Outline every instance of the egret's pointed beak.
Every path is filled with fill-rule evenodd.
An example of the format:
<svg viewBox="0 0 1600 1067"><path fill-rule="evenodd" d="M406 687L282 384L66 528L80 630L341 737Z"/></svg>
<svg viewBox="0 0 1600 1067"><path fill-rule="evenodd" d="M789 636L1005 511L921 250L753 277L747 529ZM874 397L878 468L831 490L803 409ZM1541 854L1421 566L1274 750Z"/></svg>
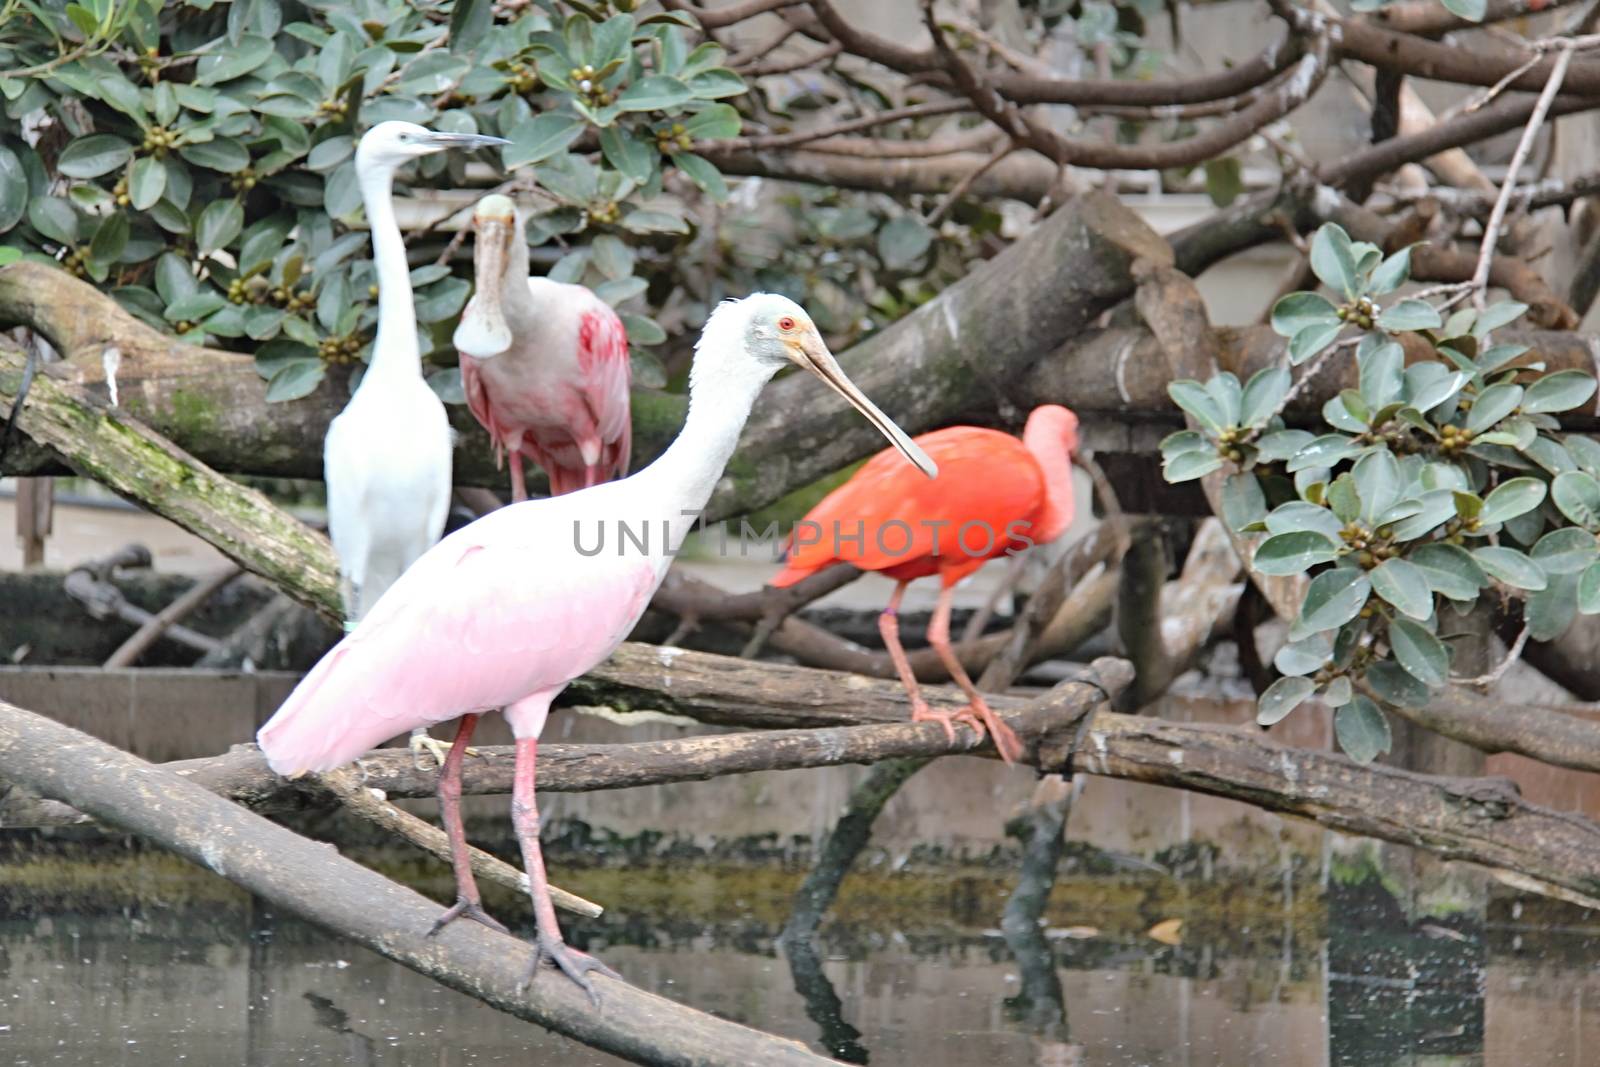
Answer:
<svg viewBox="0 0 1600 1067"><path fill-rule="evenodd" d="M826 346L814 332L808 330L800 339L795 361L818 377L855 407L912 463L931 479L937 477L938 468L926 453L850 381Z"/></svg>
<svg viewBox="0 0 1600 1067"><path fill-rule="evenodd" d="M503 313L501 292L510 250L510 241L521 237L516 233L515 216L507 218L480 213L474 215L473 225L475 230L474 259L475 291L453 335L453 343L459 352L480 360L492 358L508 350L512 343L512 335Z"/></svg>
<svg viewBox="0 0 1600 1067"><path fill-rule="evenodd" d="M506 139L487 135L433 131L428 131L426 142L437 150L454 149L459 151L512 143Z"/></svg>

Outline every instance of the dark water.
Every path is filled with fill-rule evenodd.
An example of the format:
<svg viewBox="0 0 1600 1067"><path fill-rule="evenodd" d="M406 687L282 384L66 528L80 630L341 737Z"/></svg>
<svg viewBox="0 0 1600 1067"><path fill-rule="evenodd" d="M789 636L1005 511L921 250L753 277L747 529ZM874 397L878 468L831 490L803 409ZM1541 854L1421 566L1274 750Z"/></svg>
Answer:
<svg viewBox="0 0 1600 1067"><path fill-rule="evenodd" d="M601 920L563 920L571 941L597 953L635 984L702 1009L797 1039L851 1063L937 1067L995 1064L1078 1065L1519 1065L1600 1063L1600 930L1562 927L1506 901L1493 906L1488 926L1397 928L1372 892L1334 886L1316 901L1279 899L1262 884L1219 885L1199 874L1074 870L1070 861L1036 936L1008 939L984 924L999 914L1010 873L868 873L850 880L812 950L784 951L774 943L800 870L738 862L655 863L646 869L565 869L553 854L555 878L610 905ZM493 1010L280 913L181 860L125 842L66 842L14 835L0 840L0 1063L23 1065L197 1064L600 1065L619 1062ZM397 849L363 848L358 857L443 898L449 887L443 868ZM530 932L515 898L489 893L491 908L524 935ZM1182 919L1174 945L1148 936L1156 921Z"/></svg>

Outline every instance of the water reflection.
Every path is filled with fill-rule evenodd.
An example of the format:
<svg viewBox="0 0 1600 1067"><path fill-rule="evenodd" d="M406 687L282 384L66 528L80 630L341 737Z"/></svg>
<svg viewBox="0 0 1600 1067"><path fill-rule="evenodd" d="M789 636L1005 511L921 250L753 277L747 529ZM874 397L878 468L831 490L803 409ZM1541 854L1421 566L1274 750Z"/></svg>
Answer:
<svg viewBox="0 0 1600 1067"><path fill-rule="evenodd" d="M571 924L571 934L643 987L724 1016L795 1038L846 1062L885 1067L971 1067L973 1063L1049 1065L1307 1065L1588 1064L1600 1055L1594 932L1539 933L1531 917L1502 916L1487 934L1424 929L1409 937L1377 933L1371 909L1342 914L1337 893L1324 913L1326 937L1296 935L1293 922L1226 928L1197 909L1182 913L1188 940L1169 946L1144 935L1159 913L1089 929L1064 925L1056 902L1036 922L986 930L981 914L998 915L1003 899L977 907L978 924L929 908L917 924L895 909L865 906L852 893L875 891L869 880L845 881L837 907L850 921L825 921L816 941L774 945L801 871L763 883L745 869L700 867L653 872L681 889L678 896L652 887L650 872L609 871L608 886L640 885L640 893L609 892L613 910L602 920ZM8 851L0 864L0 1062L19 1064L249 1064L256 1067L309 1063L429 1065L615 1064L616 1060L520 1022L269 909L217 879L159 852L102 845L65 848L36 843L27 853ZM1094 883L1069 880L1062 892L1086 896ZM499 914L515 918L515 902L501 900ZM416 861L395 851L397 870ZM448 874L428 889L447 893Z"/></svg>

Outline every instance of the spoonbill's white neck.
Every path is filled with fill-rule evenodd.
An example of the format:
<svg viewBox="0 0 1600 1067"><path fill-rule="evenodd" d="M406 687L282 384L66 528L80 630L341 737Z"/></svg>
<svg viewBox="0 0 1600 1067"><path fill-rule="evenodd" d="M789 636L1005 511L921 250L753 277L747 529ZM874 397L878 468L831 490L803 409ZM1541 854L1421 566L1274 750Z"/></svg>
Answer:
<svg viewBox="0 0 1600 1067"><path fill-rule="evenodd" d="M743 340L744 320L727 316L710 321L698 344L690 375L688 411L680 434L656 461L629 479L647 491L641 495L663 509L660 515L671 523L670 551L676 553L724 473L760 391L779 368L746 352Z"/></svg>
<svg viewBox="0 0 1600 1067"><path fill-rule="evenodd" d="M405 248L392 205L393 167L378 164L358 169L358 176L371 236L379 291L378 325L369 366L362 382L402 374L421 377L421 367L416 335L416 319Z"/></svg>

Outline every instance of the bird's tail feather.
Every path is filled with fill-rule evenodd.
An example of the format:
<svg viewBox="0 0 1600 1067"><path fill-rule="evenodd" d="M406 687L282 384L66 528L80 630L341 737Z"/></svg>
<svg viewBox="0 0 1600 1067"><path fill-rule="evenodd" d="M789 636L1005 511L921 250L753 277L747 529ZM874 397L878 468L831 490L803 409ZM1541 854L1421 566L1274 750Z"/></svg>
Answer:
<svg viewBox="0 0 1600 1067"><path fill-rule="evenodd" d="M346 686L334 678L335 670L350 649L342 642L312 669L258 733L256 740L274 773L289 777L326 771L350 762L389 736L368 737L385 726L360 713L360 709L351 705L357 694L341 692Z"/></svg>

